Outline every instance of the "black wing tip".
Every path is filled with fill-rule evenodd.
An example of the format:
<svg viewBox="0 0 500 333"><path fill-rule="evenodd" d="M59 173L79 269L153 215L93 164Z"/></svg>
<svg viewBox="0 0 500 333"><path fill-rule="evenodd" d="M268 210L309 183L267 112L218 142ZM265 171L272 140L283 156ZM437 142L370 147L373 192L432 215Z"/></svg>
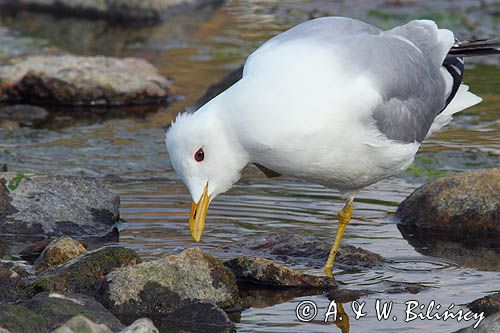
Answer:
<svg viewBox="0 0 500 333"><path fill-rule="evenodd" d="M500 39L496 38L486 38L482 39L464 41L460 41L453 45L448 54L448 57L464 57L471 56L492 55L496 55L500 54Z"/></svg>

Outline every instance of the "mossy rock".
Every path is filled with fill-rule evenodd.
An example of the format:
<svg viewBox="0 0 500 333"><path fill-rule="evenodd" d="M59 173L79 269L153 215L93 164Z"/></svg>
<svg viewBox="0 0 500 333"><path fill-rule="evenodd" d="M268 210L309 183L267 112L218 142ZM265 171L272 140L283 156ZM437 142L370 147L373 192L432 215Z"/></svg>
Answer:
<svg viewBox="0 0 500 333"><path fill-rule="evenodd" d="M45 292L36 295L31 299L14 304L0 304L0 327L8 330L13 333L19 333L34 332L41 333L50 332L64 324L68 320L77 315L83 315L98 324L104 324L114 331L118 331L124 328L123 324L100 304L92 298L81 294L63 293L51 293Z"/></svg>
<svg viewBox="0 0 500 333"><path fill-rule="evenodd" d="M467 303L467 307L473 311L473 312L478 313L484 312L485 315L488 316L498 312L500 312L500 292L497 293L486 296L482 298L476 300L468 304Z"/></svg>
<svg viewBox="0 0 500 333"><path fill-rule="evenodd" d="M97 297L113 313L120 318L135 319L141 316L152 317L162 316L170 314L181 308L200 301L207 301L215 303L220 308L227 309L239 307L240 301L235 278L232 272L219 260L197 248L188 249L177 255L168 255L161 259L119 269L111 273L107 276Z"/></svg>
<svg viewBox="0 0 500 333"><path fill-rule="evenodd" d="M235 258L227 261L224 264L232 270L235 275L240 281L273 287L292 288L325 289L324 290L334 289L337 287L335 280L327 277L314 276L306 274L300 271L293 270L286 266L264 258L244 256L239 256Z"/></svg>
<svg viewBox="0 0 500 333"><path fill-rule="evenodd" d="M277 259L286 263L290 262L296 264L298 263L310 267L321 268L327 259L332 245L334 234L330 237L318 236L304 233L300 234L294 233L282 233L277 235L265 236L259 236L250 237L242 244L237 244L234 249L236 251L243 251L259 257L265 257L273 260ZM335 260L334 267L347 271L357 271L369 268L380 266L387 261L380 255L362 248L345 244L341 244L340 248Z"/></svg>
<svg viewBox="0 0 500 333"><path fill-rule="evenodd" d="M22 305L0 304L0 328L6 329L12 333L38 332L41 333L49 332L49 325L47 319L41 315L36 313Z"/></svg>
<svg viewBox="0 0 500 333"><path fill-rule="evenodd" d="M0 301L9 302L17 301L17 300L29 298L33 295L31 291L26 285L23 279L30 275L22 268L16 266L12 263L6 263L0 262Z"/></svg>
<svg viewBox="0 0 500 333"><path fill-rule="evenodd" d="M97 288L107 274L119 268L137 264L141 261L138 255L134 250L122 247L105 247L94 251L88 252L84 255L76 258L63 265L48 270L39 275L35 281L29 285L35 291L51 291L74 292L90 295L95 295Z"/></svg>

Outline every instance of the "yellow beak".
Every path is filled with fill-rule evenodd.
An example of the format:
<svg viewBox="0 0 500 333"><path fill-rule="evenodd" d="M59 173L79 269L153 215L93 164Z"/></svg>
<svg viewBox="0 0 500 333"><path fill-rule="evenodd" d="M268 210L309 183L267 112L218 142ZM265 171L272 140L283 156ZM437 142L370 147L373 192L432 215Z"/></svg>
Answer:
<svg viewBox="0 0 500 333"><path fill-rule="evenodd" d="M192 206L190 215L189 224L191 235L195 242L199 242L201 238L203 230L204 230L205 220L210 200L210 196L208 194L208 182L205 186L203 193L198 203L192 202Z"/></svg>

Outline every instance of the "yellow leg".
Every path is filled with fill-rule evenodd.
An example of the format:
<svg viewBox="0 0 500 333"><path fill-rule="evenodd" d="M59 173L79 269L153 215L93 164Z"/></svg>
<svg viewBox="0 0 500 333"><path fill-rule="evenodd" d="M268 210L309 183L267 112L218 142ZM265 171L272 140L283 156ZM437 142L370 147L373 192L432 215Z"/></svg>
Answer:
<svg viewBox="0 0 500 333"><path fill-rule="evenodd" d="M335 323L336 326L340 329L342 333L349 333L350 329L350 325L349 318L343 307L343 303L336 303L338 308L337 317Z"/></svg>
<svg viewBox="0 0 500 333"><path fill-rule="evenodd" d="M329 256L326 263L324 268L325 274L329 277L333 277L332 271L334 262L346 227L350 221L352 215L353 205L352 207L353 199L354 198L350 198L346 200L345 206L342 209L338 214L338 227L334 243L330 251Z"/></svg>

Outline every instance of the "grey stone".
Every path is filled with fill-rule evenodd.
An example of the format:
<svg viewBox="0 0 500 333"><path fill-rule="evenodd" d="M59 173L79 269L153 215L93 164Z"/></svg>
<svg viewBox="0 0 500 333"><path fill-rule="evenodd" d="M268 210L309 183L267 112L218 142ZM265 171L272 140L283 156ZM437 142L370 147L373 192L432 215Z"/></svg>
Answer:
<svg viewBox="0 0 500 333"><path fill-rule="evenodd" d="M0 303L0 321L2 328L6 329L14 333L29 332L45 333L56 329L75 316L80 315L87 317L94 323L107 325L112 331L118 331L124 328L123 324L100 304L92 298L81 294L63 293L51 293L45 292L36 295L31 299L13 304L8 304Z"/></svg>
<svg viewBox="0 0 500 333"><path fill-rule="evenodd" d="M119 211L119 198L109 190L101 180L95 178L80 176L50 175L30 175L10 173L1 173L0 178L6 179L7 191L5 185L0 185L0 233L10 234L37 235L41 234L50 235L96 235L109 232L114 223L118 221Z"/></svg>
<svg viewBox="0 0 500 333"><path fill-rule="evenodd" d="M500 167L490 169L482 169L469 172L465 172L437 179L420 187L401 203L397 211L396 216L401 219L401 223L413 225L423 231L431 231L456 240L465 240L473 238L493 237L497 239L500 234Z"/></svg>
<svg viewBox="0 0 500 333"><path fill-rule="evenodd" d="M240 301L235 278L232 272L219 260L197 248L188 249L177 255L168 255L161 259L119 269L107 275L97 298L113 313L120 318L132 319L155 316L167 315L199 301L211 301L221 308L225 309L238 307Z"/></svg>
<svg viewBox="0 0 500 333"><path fill-rule="evenodd" d="M23 305L15 304L10 304L0 303L0 327L3 329L13 333L19 333L30 332L45 333L50 331L48 320L43 316L32 311ZM56 324L60 326L60 323Z"/></svg>
<svg viewBox="0 0 500 333"><path fill-rule="evenodd" d="M155 326L151 320L146 318L142 318L133 322L132 324L121 331L118 333L159 333L158 329Z"/></svg>
<svg viewBox="0 0 500 333"><path fill-rule="evenodd" d="M155 67L144 60L135 58L129 58L119 59L101 56L91 57L68 55L41 55L10 59L10 63L0 66L0 101L24 101L32 103L47 102L68 105L117 105L140 104L163 101L170 95L170 82L158 73Z"/></svg>
<svg viewBox="0 0 500 333"><path fill-rule="evenodd" d="M0 301L7 302L11 302L31 297L32 293L25 283L24 278L28 277L29 275L27 271L13 263L0 262Z"/></svg>
<svg viewBox="0 0 500 333"><path fill-rule="evenodd" d="M235 250L238 250L246 254L250 253L253 255L269 257L292 264L298 263L319 268L323 266L329 254L330 249L332 245L332 238L328 237L319 237L305 234L301 235L295 234L281 233L283 234L261 237L263 236L252 237L246 240L244 244L236 246ZM335 267L348 271L357 271L363 269L380 266L385 262L384 258L377 254L358 247L342 244L336 257L335 263Z"/></svg>
<svg viewBox="0 0 500 333"><path fill-rule="evenodd" d="M53 331L52 333L84 333L82 332L89 333L113 333L106 325L102 324L96 324L86 317L81 315L79 315L72 318L60 327Z"/></svg>
<svg viewBox="0 0 500 333"><path fill-rule="evenodd" d="M243 256L239 256L235 258L227 261L224 264L232 270L238 280L249 283L254 283L274 287L297 288L303 288L312 289L316 288L325 289L335 289L337 285L334 279L331 278L309 275L299 271L293 270L286 266L264 258Z"/></svg>
<svg viewBox="0 0 500 333"><path fill-rule="evenodd" d="M221 309L213 302L201 301L185 303L188 304L158 321L159 327L162 332L208 332L219 333L234 332L234 325L225 311Z"/></svg>
<svg viewBox="0 0 500 333"><path fill-rule="evenodd" d="M114 333L107 325L103 324L97 324L86 317L81 315L77 315L69 320L60 327L53 331L52 333ZM135 321L129 326L118 332L119 333L159 333L158 329L156 328L151 320L146 318L142 318Z"/></svg>
<svg viewBox="0 0 500 333"><path fill-rule="evenodd" d="M470 327L457 331L456 333L500 333L500 312L497 313L486 318L481 322L477 328L474 328L473 325Z"/></svg>

